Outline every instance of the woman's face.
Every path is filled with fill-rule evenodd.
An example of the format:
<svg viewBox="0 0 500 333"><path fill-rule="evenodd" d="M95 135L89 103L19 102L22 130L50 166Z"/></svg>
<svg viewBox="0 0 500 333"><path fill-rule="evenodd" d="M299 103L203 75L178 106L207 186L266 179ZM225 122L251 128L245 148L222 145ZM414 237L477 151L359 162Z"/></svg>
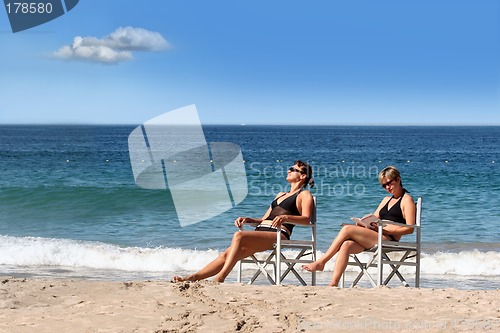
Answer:
<svg viewBox="0 0 500 333"><path fill-rule="evenodd" d="M295 165L294 165L288 169L287 178L288 181L292 182L297 182L301 180L301 175L302 177L303 172L299 166Z"/></svg>
<svg viewBox="0 0 500 333"><path fill-rule="evenodd" d="M385 178L384 178L382 183L381 184L384 189L388 192L392 194L394 193L394 190L400 186L400 178L398 177L394 179L391 179L387 177Z"/></svg>

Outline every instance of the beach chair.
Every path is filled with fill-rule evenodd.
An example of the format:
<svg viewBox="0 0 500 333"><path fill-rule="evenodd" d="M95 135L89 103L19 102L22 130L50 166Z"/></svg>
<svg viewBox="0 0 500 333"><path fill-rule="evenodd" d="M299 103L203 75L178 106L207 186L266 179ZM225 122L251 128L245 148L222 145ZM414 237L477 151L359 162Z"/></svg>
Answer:
<svg viewBox="0 0 500 333"><path fill-rule="evenodd" d="M409 287L409 284L399 270L401 266L411 266L415 267L415 276L414 285L417 289L420 284L420 267L421 245L421 220L422 198L418 198L416 205L416 223L412 226L410 225L406 226L415 229L413 234L403 236L403 242L391 241L382 239L382 229L384 225L393 224L402 225L396 222L384 221L378 222L378 243L372 248L357 254L350 255L350 260L347 265L359 267L360 271L356 278L352 282L351 287L356 286L362 277L366 277L373 287L384 285L388 284L394 276L398 277L400 281L404 286ZM374 279L368 270L371 266L376 268L376 279ZM384 278L384 266L388 266L390 273ZM360 254L368 255L368 260L362 260ZM344 287L345 272L341 280L341 287Z"/></svg>
<svg viewBox="0 0 500 333"><path fill-rule="evenodd" d="M308 225L295 225L296 232L292 235L293 239L289 240L281 240L281 231L277 229L276 242L273 250L262 253L252 255L242 260L237 263L237 282L242 282L242 264L252 264L257 266L257 268L247 284L252 284L261 274L265 276L272 285L280 285L291 272L302 285L307 285L304 279L295 268L295 264L306 264L316 261L316 197L313 197L314 203L310 224ZM311 285L316 285L316 272L309 272L303 271L311 275ZM284 250L292 250L296 254L291 257L285 255ZM297 228L307 228L311 231L302 233ZM308 235L306 240L306 236L300 237L304 233ZM282 266L287 266L284 270ZM271 273L269 267L272 267Z"/></svg>

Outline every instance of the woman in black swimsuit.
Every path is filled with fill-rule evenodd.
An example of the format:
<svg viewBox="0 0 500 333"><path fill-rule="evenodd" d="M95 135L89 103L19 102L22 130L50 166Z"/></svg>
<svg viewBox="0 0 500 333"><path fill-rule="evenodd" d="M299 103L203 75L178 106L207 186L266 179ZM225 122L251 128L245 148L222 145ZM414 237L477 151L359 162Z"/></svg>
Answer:
<svg viewBox="0 0 500 333"><path fill-rule="evenodd" d="M280 227L282 239L289 239L295 224L309 225L313 207L313 198L310 192L303 188L313 185L312 174L312 168L307 163L297 160L287 173L287 181L291 184L290 192L279 192L262 218L238 217L234 223L238 228L245 224L254 224L258 225L254 231L238 231L234 233L231 245L213 261L194 274L185 277L173 276L173 282L188 281L196 281L210 277L215 276L214 281L222 283L238 261L258 252L272 249L276 240L276 230Z"/></svg>
<svg viewBox="0 0 500 333"><path fill-rule="evenodd" d="M338 253L334 268L333 274L329 286L337 286L342 275L347 265L350 254L356 254L374 246L377 242L378 232L371 229L354 225L345 225L333 241L330 247L321 258L310 264L301 266L308 271L322 271L325 265L334 255ZM409 225L415 225L415 216L416 211L415 204L412 198L403 187L401 179L400 173L394 166L388 166L379 173L379 181L383 188L392 195L383 199L374 213L374 215L381 219L385 219ZM389 225L383 227L383 239L397 241L404 235L413 233L414 229L403 226Z"/></svg>

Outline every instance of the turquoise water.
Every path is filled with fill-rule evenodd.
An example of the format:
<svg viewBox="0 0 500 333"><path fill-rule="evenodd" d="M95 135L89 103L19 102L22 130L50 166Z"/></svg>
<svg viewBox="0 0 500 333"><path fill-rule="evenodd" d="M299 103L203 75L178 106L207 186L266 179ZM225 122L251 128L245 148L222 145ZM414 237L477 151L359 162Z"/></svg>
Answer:
<svg viewBox="0 0 500 333"><path fill-rule="evenodd" d="M233 222L237 216L245 215L261 217L276 193L286 188L285 171L297 158L307 161L314 167L316 186L311 192L318 197L318 217L319 249L324 252L340 228L340 223L373 211L386 193L377 183L377 172L391 163L402 171L404 185L414 198L423 197L423 236L424 252L422 274L429 277L429 285L438 285L442 279L461 280L454 285L460 286L465 282L488 289L499 287L500 268L500 213L497 206L500 201L500 127L402 127L308 126L203 126L208 142L233 142L241 147L246 166L249 194L243 202L226 213L200 223L180 228L169 191L141 189L135 185L128 154L127 137L136 126L0 126L0 158L2 171L0 180L0 273L11 274L75 274L85 277L169 276L174 272L195 270L213 258L229 244L234 229Z"/></svg>

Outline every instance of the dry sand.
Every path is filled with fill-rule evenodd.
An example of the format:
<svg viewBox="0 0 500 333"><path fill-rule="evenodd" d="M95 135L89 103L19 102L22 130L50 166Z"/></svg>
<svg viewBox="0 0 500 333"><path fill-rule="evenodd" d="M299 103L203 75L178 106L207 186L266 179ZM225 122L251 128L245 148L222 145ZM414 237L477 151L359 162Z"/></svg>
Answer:
<svg viewBox="0 0 500 333"><path fill-rule="evenodd" d="M216 284L209 282L185 283L172 283L159 281L110 282L82 280L49 280L0 277L0 332L162 332L379 332L413 332L500 331L500 290L472 291L449 289L377 288L336 289L325 287L277 286L253 286L237 284Z"/></svg>

